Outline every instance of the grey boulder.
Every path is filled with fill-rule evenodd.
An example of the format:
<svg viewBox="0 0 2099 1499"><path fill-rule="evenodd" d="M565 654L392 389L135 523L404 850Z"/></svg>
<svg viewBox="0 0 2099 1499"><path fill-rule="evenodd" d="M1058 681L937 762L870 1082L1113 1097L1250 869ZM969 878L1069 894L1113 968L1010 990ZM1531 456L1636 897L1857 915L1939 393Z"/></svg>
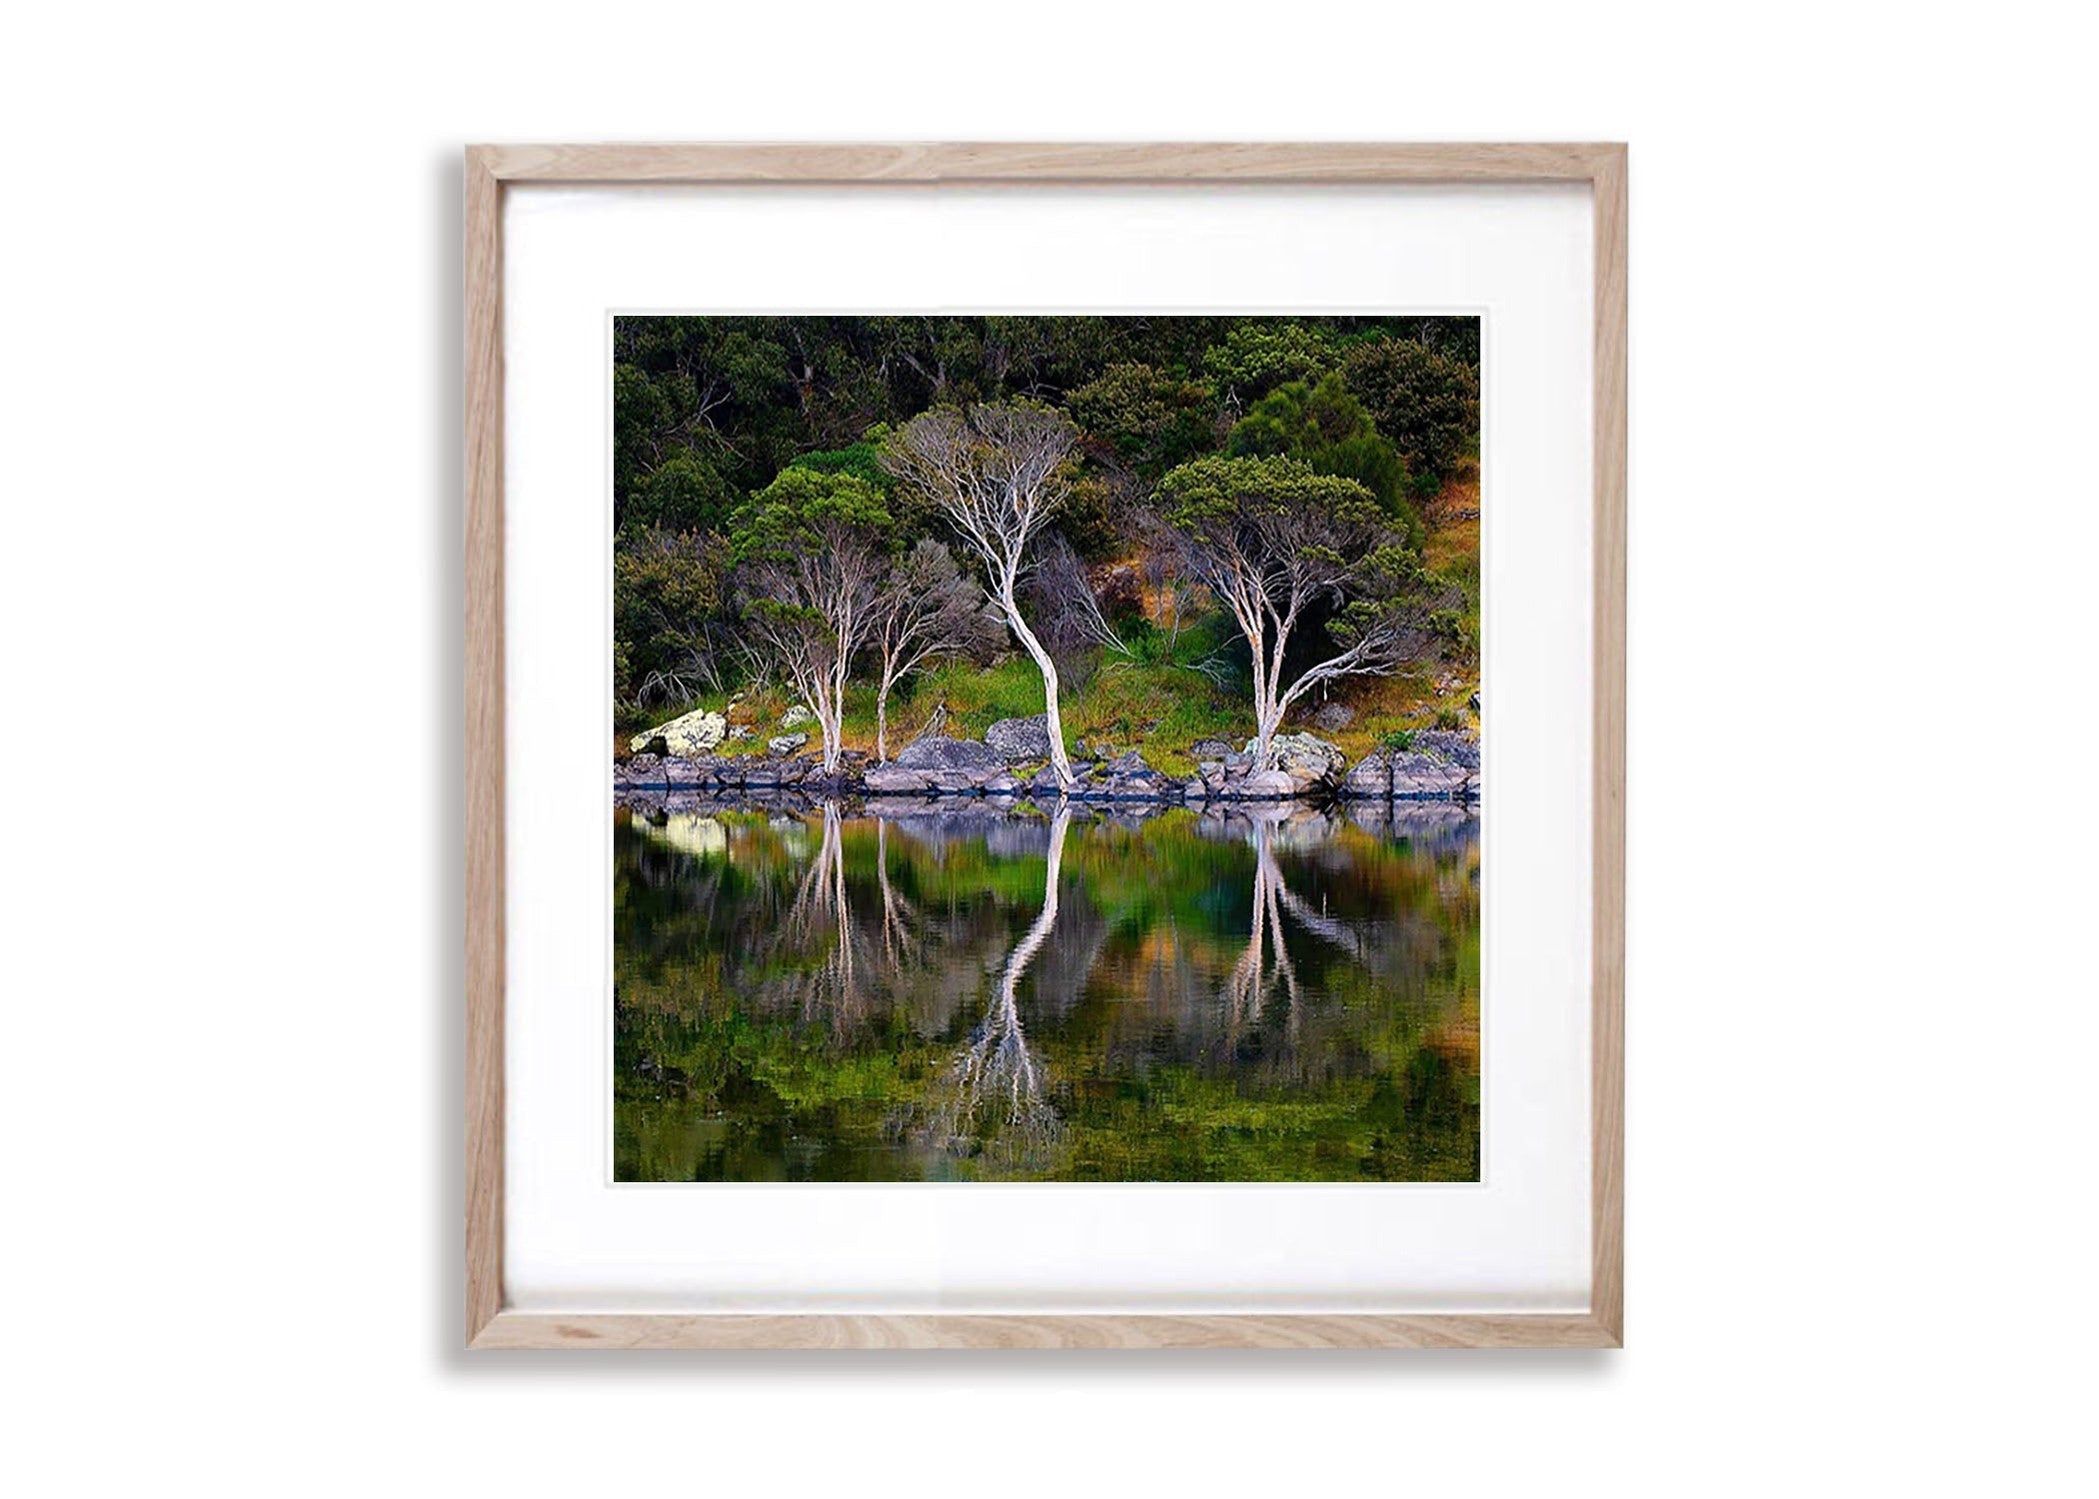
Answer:
<svg viewBox="0 0 2099 1499"><path fill-rule="evenodd" d="M1349 797L1401 800L1469 800L1479 796L1479 742L1467 733L1429 730L1410 734L1404 747L1376 750L1348 772L1342 787Z"/></svg>
<svg viewBox="0 0 2099 1499"><path fill-rule="evenodd" d="M1302 789L1340 784L1348 759L1338 747L1309 733L1279 734L1271 743L1272 769L1285 775ZM1258 742L1250 739L1244 752L1252 754Z"/></svg>
<svg viewBox="0 0 2099 1499"><path fill-rule="evenodd" d="M865 773L863 783L867 791L882 793L913 793L926 791L931 783L928 773L891 763L874 767Z"/></svg>
<svg viewBox="0 0 2099 1499"><path fill-rule="evenodd" d="M918 738L897 754L894 764L907 769L934 771L956 771L979 770L994 772L1005 768L1005 758L989 746L978 741L952 739L936 736Z"/></svg>
<svg viewBox="0 0 2099 1499"><path fill-rule="evenodd" d="M985 731L984 744L1009 763L1045 760L1051 753L1046 713L1028 717L1003 719L994 723Z"/></svg>

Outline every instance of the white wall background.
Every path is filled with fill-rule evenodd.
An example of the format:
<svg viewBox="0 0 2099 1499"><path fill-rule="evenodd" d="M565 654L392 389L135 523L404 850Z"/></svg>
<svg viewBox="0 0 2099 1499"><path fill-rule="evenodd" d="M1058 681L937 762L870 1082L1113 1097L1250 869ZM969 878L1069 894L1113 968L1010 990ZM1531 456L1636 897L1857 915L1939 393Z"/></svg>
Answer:
<svg viewBox="0 0 2099 1499"><path fill-rule="evenodd" d="M1144 7L1053 6L42 6L11 16L5 52L0 607L6 666L4 1068L6 1367L18 1382L0 1468L25 1493L206 1484L215 1492L948 1492L1922 1492L1938 1486L2030 1493L2090 1488L2093 1219L2093 647L2095 319L2088 54L2059 7L2003 2L1955 24L1918 8L1606 6ZM1634 145L1630 1349L1616 1356L474 1358L458 1355L458 144L474 138L1628 138Z"/></svg>

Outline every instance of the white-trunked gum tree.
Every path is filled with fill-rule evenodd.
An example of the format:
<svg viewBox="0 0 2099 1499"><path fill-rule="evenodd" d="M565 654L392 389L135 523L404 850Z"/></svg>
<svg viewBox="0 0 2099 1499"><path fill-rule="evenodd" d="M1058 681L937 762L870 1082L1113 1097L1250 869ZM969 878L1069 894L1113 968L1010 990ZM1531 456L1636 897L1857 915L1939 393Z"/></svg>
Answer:
<svg viewBox="0 0 2099 1499"><path fill-rule="evenodd" d="M1426 656L1454 622L1448 611L1457 599L1428 575L1366 487L1349 478L1319 473L1294 458L1208 456L1180 466L1162 479L1158 493L1165 516L1182 542L1190 569L1230 612L1249 646L1256 727L1254 750L1258 769L1271 766L1274 740L1287 712L1314 687L1353 675L1386 675ZM1287 685L1282 678L1292 637L1321 614L1332 653L1308 665Z"/></svg>
<svg viewBox="0 0 2099 1499"><path fill-rule="evenodd" d="M745 645L763 671L778 672L815 714L821 737L821 767L826 775L837 775L842 759L844 695L854 657L870 642L878 623L883 581L891 566L885 543L893 522L876 489L855 476L788 467L741 512L737 548Z"/></svg>
<svg viewBox="0 0 2099 1499"><path fill-rule="evenodd" d="M883 463L891 473L923 494L966 543L983 570L987 595L1043 676L1049 757L1060 788L1075 783L1061 727L1058 671L1052 656L1025 619L1016 596L1032 544L1069 498L1071 461L1080 435L1072 421L1060 410L1029 402L930 409L904 424L884 450Z"/></svg>

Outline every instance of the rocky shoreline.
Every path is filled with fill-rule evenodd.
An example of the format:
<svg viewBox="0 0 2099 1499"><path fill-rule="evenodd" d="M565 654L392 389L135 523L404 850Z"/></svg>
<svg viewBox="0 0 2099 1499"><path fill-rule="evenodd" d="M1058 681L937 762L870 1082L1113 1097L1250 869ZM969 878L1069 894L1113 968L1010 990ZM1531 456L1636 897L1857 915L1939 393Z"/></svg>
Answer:
<svg viewBox="0 0 2099 1499"><path fill-rule="evenodd" d="M1255 769L1251 743L1236 750L1219 740L1197 743L1198 773L1183 778L1150 767L1137 749L1116 754L1078 744L1071 762L1078 781L1061 794L1078 801L1203 805L1213 802L1359 801L1474 802L1480 795L1479 743L1473 734L1423 729L1396 746L1374 750L1352 766L1339 748L1307 732L1276 736L1272 769ZM1040 717L994 723L982 741L930 735L914 741L889 762L871 765L864 754L848 751L837 773L829 775L801 745L773 739L765 755L670 754L665 729L635 737L633 755L614 764L616 794L797 792L813 796L1055 798L1060 795Z"/></svg>

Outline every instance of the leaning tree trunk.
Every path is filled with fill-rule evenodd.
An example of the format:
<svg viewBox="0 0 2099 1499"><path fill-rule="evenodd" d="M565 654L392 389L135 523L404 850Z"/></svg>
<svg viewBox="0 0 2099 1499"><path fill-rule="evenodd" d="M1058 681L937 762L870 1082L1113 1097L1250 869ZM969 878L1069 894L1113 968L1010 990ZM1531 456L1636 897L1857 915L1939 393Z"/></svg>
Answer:
<svg viewBox="0 0 2099 1499"><path fill-rule="evenodd" d="M824 735L822 758L823 771L828 776L836 776L840 767L842 755L842 712L834 705L821 724Z"/></svg>
<svg viewBox="0 0 2099 1499"><path fill-rule="evenodd" d="M1061 789L1069 789L1076 781L1065 749L1059 704L1059 679L1053 660L1021 615L1014 598L1012 587L1009 583L1001 592L999 603L1015 633L1038 667L1044 681L1046 726L1051 763Z"/></svg>
<svg viewBox="0 0 2099 1499"><path fill-rule="evenodd" d="M1273 742L1280 728L1281 710L1273 701L1263 705L1257 705L1257 729L1255 749L1254 769L1260 771L1273 769Z"/></svg>
<svg viewBox="0 0 2099 1499"><path fill-rule="evenodd" d="M824 721L823 769L826 776L836 777L841 767L843 750L843 716L849 661L842 656L832 672L830 697Z"/></svg>
<svg viewBox="0 0 2099 1499"><path fill-rule="evenodd" d="M829 776L837 774L842 748L842 717L841 698L833 689L833 684L819 677L813 683L807 698L815 715L821 740L820 765L824 774Z"/></svg>
<svg viewBox="0 0 2099 1499"><path fill-rule="evenodd" d="M1273 639L1266 643L1267 660L1263 662L1263 643L1249 636L1253 651L1253 682L1257 720L1254 769L1259 772L1273 769L1273 743L1287 707L1287 697L1281 679L1287 644L1296 612L1294 604L1288 616L1277 625Z"/></svg>
<svg viewBox="0 0 2099 1499"><path fill-rule="evenodd" d="M1275 689L1274 677L1277 667L1263 661L1258 647L1253 661L1252 684L1255 700L1256 727L1253 770L1260 771L1271 769L1272 744L1280 725L1281 715L1280 699ZM1275 660L1280 661L1279 649Z"/></svg>

